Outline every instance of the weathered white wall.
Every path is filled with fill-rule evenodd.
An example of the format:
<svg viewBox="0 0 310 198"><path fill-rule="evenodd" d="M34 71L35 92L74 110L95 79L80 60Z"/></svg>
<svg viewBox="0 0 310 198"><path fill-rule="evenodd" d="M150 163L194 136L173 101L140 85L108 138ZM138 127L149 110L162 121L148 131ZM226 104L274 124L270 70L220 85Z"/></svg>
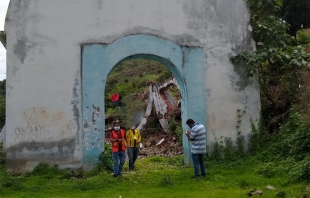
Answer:
<svg viewBox="0 0 310 198"><path fill-rule="evenodd" d="M179 45L204 47L205 53L205 79L200 79L207 89L205 93L207 100L207 127L209 144L217 138L226 137L236 138L237 130L237 108L247 111L242 117L242 124L240 131L245 135L251 131L249 119L258 120L260 103L259 98L259 88L256 80L247 81L241 78L242 69L237 69L229 62L229 57L244 49L253 49L253 44L250 37L249 14L244 0L225 1L211 0L135 0L128 1L113 0L11 0L6 19L5 30L7 34L7 115L6 120L7 156L7 168L12 169L23 167L29 168L36 162L44 159L66 166L80 166L82 157L81 82L81 44L88 43L110 43L125 36L136 34L152 35L169 40Z"/></svg>

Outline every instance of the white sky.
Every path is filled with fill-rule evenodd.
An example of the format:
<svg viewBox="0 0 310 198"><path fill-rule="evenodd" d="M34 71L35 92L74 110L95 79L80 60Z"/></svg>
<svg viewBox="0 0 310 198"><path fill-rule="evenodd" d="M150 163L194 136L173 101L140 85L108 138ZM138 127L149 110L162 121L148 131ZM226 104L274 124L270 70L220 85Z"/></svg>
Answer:
<svg viewBox="0 0 310 198"><path fill-rule="evenodd" d="M6 51L1 42L0 45L0 80L2 80L6 78ZM0 30L4 30L4 26L5 18L8 6L10 0L0 0Z"/></svg>

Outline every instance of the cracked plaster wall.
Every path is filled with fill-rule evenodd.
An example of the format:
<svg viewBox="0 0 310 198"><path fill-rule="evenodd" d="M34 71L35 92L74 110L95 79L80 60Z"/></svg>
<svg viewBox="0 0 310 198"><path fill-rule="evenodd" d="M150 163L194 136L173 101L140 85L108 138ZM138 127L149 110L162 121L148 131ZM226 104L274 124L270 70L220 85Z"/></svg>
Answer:
<svg viewBox="0 0 310 198"><path fill-rule="evenodd" d="M256 121L259 116L260 101L257 79L247 81L242 78L242 69L237 69L229 62L229 57L244 49L254 50L250 34L249 17L248 11L244 0L227 1L209 0L134 0L130 1L112 0L11 0L6 19L5 29L7 36L7 113L6 119L8 158L12 160L23 161L20 166L31 168L41 155L45 156L44 160L53 162L60 149L63 157L56 159L56 163L80 167L82 158L81 99L81 44L88 43L111 43L118 39L129 35L140 34L152 35L169 40L179 45L203 47L205 54L205 79L200 79L205 85L206 102L208 144L223 137L229 137L236 138L237 108L247 111L242 117L242 123L240 130L245 136L251 132L250 118ZM73 148L66 148L62 145L68 141ZM50 148L50 152L38 152ZM33 150L28 144L35 145ZM193 118L198 122L200 118Z"/></svg>

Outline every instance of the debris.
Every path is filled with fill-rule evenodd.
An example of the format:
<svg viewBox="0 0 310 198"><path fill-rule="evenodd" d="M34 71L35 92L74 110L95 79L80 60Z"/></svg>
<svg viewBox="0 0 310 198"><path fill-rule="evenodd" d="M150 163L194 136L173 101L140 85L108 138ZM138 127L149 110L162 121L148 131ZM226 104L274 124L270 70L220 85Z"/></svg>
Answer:
<svg viewBox="0 0 310 198"><path fill-rule="evenodd" d="M178 87L177 80L174 78L168 80L163 83L155 83L151 81L147 82L148 87L149 85L146 102L147 100L147 105L146 109L145 114L137 128L138 130L142 130L146 124L149 116L150 116L152 111L154 110L155 114L156 114L159 121L163 130L167 133L170 133L168 121L168 117L172 115L177 115L181 113L180 107L178 107L174 97L169 89L169 87L174 87L172 86ZM145 98L145 93L143 93L144 95L139 98Z"/></svg>
<svg viewBox="0 0 310 198"><path fill-rule="evenodd" d="M174 141L176 141L177 139L174 135L172 139Z"/></svg>
<svg viewBox="0 0 310 198"><path fill-rule="evenodd" d="M274 186L269 185L265 187L270 190L275 190L277 188L272 187Z"/></svg>
<svg viewBox="0 0 310 198"><path fill-rule="evenodd" d="M146 147L147 147L151 146L151 142L147 142L143 145Z"/></svg>
<svg viewBox="0 0 310 198"><path fill-rule="evenodd" d="M253 195L261 195L259 196L263 195L263 191L259 190L252 190L248 193L246 194L250 197Z"/></svg>
<svg viewBox="0 0 310 198"><path fill-rule="evenodd" d="M155 134L151 134L141 139L146 141L147 142L142 142L144 147L140 150L138 158L140 159L143 158L155 156L170 157L181 155L183 154L183 149L182 144L181 144L177 142L172 142L171 140L173 136L172 134L167 134L163 132ZM164 140L161 144L156 146L156 143L152 145L151 142L161 142L157 140L162 140L163 138Z"/></svg>
<svg viewBox="0 0 310 198"><path fill-rule="evenodd" d="M166 138L162 138L156 145L158 145L162 144L165 139Z"/></svg>
<svg viewBox="0 0 310 198"><path fill-rule="evenodd" d="M154 140L152 140L151 143L151 145L156 145L156 141Z"/></svg>
<svg viewBox="0 0 310 198"><path fill-rule="evenodd" d="M172 147L176 146L176 143L172 142L171 141L170 147Z"/></svg>

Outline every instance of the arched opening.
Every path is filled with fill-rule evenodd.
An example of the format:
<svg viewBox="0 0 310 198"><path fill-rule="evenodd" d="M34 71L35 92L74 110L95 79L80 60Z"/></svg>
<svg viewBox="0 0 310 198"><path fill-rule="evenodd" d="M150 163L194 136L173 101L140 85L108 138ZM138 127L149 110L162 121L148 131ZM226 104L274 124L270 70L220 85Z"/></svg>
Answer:
<svg viewBox="0 0 310 198"><path fill-rule="evenodd" d="M155 154L159 154L163 156L170 157L174 155L179 155L183 153L182 144L182 134L183 136L181 113L181 96L177 82L172 73L163 63L159 57L153 57L149 55L147 56L138 56L141 58L130 57L123 60L114 67L108 75L105 91L105 132L106 130L105 139L108 140L109 135L113 128L113 121L117 119L121 120L121 128L127 131L131 128L137 129L141 132L143 148L140 151L141 156L151 156Z"/></svg>
<svg viewBox="0 0 310 198"><path fill-rule="evenodd" d="M142 58L161 62L166 67L170 70L177 81L182 97L181 115L182 119L182 129L188 129L184 121L190 117L194 119L199 118L204 125L206 121L206 105L204 92L204 84L199 80L204 78L204 51L200 48L196 48L182 47L171 42L157 37L144 35L135 35L122 38L108 45L102 44L85 44L82 48L82 90L83 102L82 106L83 110L83 167L88 170L97 164L98 157L103 150L104 144L105 115L104 96L106 85L108 75L116 66L127 60ZM183 133L183 144L184 162L189 165L190 157L190 145L185 138Z"/></svg>
<svg viewBox="0 0 310 198"><path fill-rule="evenodd" d="M140 130L145 128L142 126L147 123L142 123L143 117L148 116L163 117L163 119L169 119L172 117L181 118L180 114L181 100L181 96L177 82L170 70L161 62L157 61L159 58L155 61L148 58L139 58L131 57L131 59L123 60L112 69L108 76L105 91L105 101L106 129L112 128L106 125L117 118L121 118L123 126L127 128L134 127L139 127ZM166 133L165 127L161 126Z"/></svg>

